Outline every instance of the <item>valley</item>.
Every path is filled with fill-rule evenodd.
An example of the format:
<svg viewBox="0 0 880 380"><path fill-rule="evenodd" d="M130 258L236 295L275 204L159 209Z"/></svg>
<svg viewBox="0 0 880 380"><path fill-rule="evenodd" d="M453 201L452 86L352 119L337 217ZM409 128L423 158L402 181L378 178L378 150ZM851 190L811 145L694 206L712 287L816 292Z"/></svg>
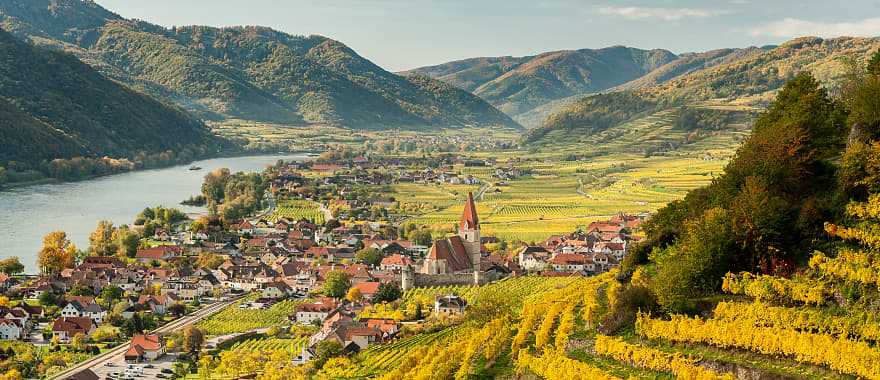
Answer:
<svg viewBox="0 0 880 380"><path fill-rule="evenodd" d="M468 4L406 3L241 3L218 0L211 7L83 0L0 0L0 241L0 380L43 379L325 380L606 379L880 379L880 75L880 37L866 37L873 23L820 23L791 18L765 25L746 25L775 12L748 2L730 2L716 8L676 2L650 7L546 3ZM670 46L643 48L619 45L623 40L648 45L657 36ZM785 30L820 30L821 38ZM785 16L816 9L785 9ZM856 36L828 32L856 29ZM317 25L325 35L304 33ZM697 29L686 39L669 37ZM239 20L267 20L255 26Z"/></svg>

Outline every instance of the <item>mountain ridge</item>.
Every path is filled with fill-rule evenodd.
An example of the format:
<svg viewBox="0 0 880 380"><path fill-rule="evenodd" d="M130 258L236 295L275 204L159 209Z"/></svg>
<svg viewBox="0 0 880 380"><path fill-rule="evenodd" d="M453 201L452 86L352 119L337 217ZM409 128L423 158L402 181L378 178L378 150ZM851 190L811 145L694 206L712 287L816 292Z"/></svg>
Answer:
<svg viewBox="0 0 880 380"><path fill-rule="evenodd" d="M17 35L73 52L106 75L136 88L180 105L206 119L238 118L288 124L323 124L361 129L485 126L521 129L520 125L500 112L492 112L467 92L455 93L457 106L442 103L443 99L401 76L388 72L361 56L341 42L320 36L296 36L265 27L223 27L192 26L167 28L136 20L127 20L87 0L9 0L0 5L0 25L8 26ZM59 18L67 20L59 25L52 23Z"/></svg>

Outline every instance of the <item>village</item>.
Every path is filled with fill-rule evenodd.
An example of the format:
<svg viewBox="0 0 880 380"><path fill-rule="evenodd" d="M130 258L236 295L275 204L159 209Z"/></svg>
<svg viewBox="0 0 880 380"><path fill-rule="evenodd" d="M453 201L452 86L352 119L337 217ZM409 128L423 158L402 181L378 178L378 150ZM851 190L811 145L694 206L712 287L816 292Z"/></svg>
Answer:
<svg viewBox="0 0 880 380"><path fill-rule="evenodd" d="M428 287L481 285L518 276L595 276L617 267L638 237L646 215L619 214L564 235L556 235L535 244L507 242L482 234L475 195L468 192L456 231L444 236L404 228L385 210L393 208L394 200L360 191L361 187L408 181L481 184L479 179L443 171L454 159L430 161L435 165L419 170L398 170L391 176L364 169L387 166L356 155L345 165L337 163L286 163L269 171L267 196L274 200L301 199L319 203L326 217L293 219L268 213L227 223L215 217L199 219L197 229L187 218L176 218L141 238L131 258L112 255L87 255L71 266L33 278L0 274L0 284L10 306L0 306L0 339L66 347L93 354L127 340L124 363L150 363L173 352L182 353L180 330L167 335L149 332L205 307L237 307L243 311L265 309L285 300L296 300L296 308L287 316L288 324L311 327L307 344L303 345L294 362L305 363L320 355L322 342L338 343L338 354L349 355L396 339L404 327L445 318L449 324L468 310L467 300L454 293L437 295L428 305L418 304L414 313L376 315L377 304L400 309L412 305L399 305L399 299L406 290ZM105 373L108 378L133 378L144 369L128 364L128 369L88 368L69 376ZM523 170L499 167L492 172L498 183L524 175ZM301 170L331 173L316 178L302 175ZM424 159L397 165L410 168L425 163ZM492 162L470 161L457 164L492 166ZM209 343L203 338L190 353ZM157 375L171 375L168 364ZM232 339L249 331L220 339Z"/></svg>

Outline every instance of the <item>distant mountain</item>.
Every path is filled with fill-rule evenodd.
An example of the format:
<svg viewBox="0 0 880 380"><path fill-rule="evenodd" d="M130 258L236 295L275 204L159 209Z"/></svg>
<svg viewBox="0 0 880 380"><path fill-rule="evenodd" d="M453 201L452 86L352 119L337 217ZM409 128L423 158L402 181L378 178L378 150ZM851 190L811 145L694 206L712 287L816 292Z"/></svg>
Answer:
<svg viewBox="0 0 880 380"><path fill-rule="evenodd" d="M364 129L479 126L498 126L521 128L516 122L467 92L446 93L443 97L424 88L425 82L416 83L382 69L339 42L320 36L293 36L264 27L242 27L220 28L193 26L168 29L140 21L126 20L87 0L2 0L0 4L0 24L20 36L70 51L108 76L161 98L175 102L204 118L214 119L233 118L296 124L313 123Z"/></svg>
<svg viewBox="0 0 880 380"><path fill-rule="evenodd" d="M772 97L784 83L801 71L809 71L827 87L834 88L839 84L849 68L847 61L863 61L880 48L880 38L863 38L843 37L831 39L825 39L814 37L804 37L791 40L777 47L762 49L755 49L725 63L679 76L654 86L643 87L637 90L644 96L669 103L679 103L721 98L726 99L735 99L750 96Z"/></svg>
<svg viewBox="0 0 880 380"><path fill-rule="evenodd" d="M187 151L197 155L217 151L222 142L212 135L205 125L177 107L167 105L105 77L73 56L33 46L4 31L0 31L0 134L4 147L0 152L0 166L15 160L26 167L34 168L56 158L91 157L136 158L172 150L178 153Z"/></svg>
<svg viewBox="0 0 880 380"><path fill-rule="evenodd" d="M718 50L711 52L685 55L636 80L617 87L614 92L587 97L567 104L537 127L530 129L523 139L528 143L553 143L545 140L546 135L564 139L566 135L579 135L590 134L629 120L644 112L708 101L736 103L765 103L771 100L782 85L801 71L809 71L832 90L839 86L849 67L847 61L865 61L872 54L880 49L880 38L854 38L846 37L831 39L805 37L792 40L776 47Z"/></svg>
<svg viewBox="0 0 880 380"><path fill-rule="evenodd" d="M523 114L550 102L568 97L603 91L641 77L678 58L675 54L665 50L644 50L620 46L597 49L588 49L550 52L528 57L499 57L475 58L411 70L406 73L418 73L428 75L474 93L508 114L515 116Z"/></svg>

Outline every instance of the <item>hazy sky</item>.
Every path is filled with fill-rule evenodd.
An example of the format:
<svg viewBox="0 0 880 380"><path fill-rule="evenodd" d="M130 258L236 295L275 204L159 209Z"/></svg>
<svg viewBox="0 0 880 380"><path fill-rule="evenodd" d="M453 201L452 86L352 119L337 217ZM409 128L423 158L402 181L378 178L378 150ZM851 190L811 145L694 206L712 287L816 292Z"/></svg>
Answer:
<svg viewBox="0 0 880 380"><path fill-rule="evenodd" d="M677 53L727 47L776 44L795 36L814 35L829 37L844 35L880 36L880 0L816 0L794 1L766 0L682 1L494 0L109 0L96 0L100 4L128 18L138 18L165 26L194 24L218 26L243 25L263 25L293 34L318 34L341 41L386 69L396 71L476 56L527 55L550 50L589 48L623 45L645 48L664 48Z"/></svg>

